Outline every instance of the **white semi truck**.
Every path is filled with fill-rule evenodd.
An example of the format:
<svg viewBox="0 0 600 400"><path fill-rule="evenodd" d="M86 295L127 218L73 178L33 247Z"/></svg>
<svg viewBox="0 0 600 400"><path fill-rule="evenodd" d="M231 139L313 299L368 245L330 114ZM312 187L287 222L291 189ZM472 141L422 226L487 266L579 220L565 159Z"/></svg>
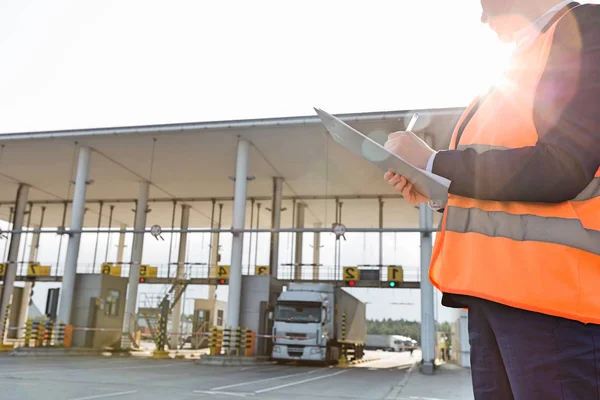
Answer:
<svg viewBox="0 0 600 400"><path fill-rule="evenodd" d="M291 283L286 291L282 292L278 298L274 317L272 358L276 360L288 360L315 361L329 363L337 363L343 351L349 360L363 358L366 333L366 309L365 304L341 288L335 288L330 284L298 283Z"/></svg>
<svg viewBox="0 0 600 400"><path fill-rule="evenodd" d="M409 337L398 335L369 334L368 334L366 338L366 350L379 350L395 352L410 351L416 348L417 342Z"/></svg>

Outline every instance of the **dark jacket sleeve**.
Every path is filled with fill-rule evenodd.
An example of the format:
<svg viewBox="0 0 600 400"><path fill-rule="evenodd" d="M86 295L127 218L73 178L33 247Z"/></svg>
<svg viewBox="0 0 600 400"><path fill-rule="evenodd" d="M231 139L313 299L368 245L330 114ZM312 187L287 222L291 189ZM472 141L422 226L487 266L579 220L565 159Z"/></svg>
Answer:
<svg viewBox="0 0 600 400"><path fill-rule="evenodd" d="M600 5L584 5L574 10L559 21L546 69L538 86L534 107L534 121L539 137L537 145L511 150L492 150L479 154L474 149L441 151L435 157L432 172L452 180L449 193L484 200L534 202L563 202L574 198L590 183L600 165Z"/></svg>

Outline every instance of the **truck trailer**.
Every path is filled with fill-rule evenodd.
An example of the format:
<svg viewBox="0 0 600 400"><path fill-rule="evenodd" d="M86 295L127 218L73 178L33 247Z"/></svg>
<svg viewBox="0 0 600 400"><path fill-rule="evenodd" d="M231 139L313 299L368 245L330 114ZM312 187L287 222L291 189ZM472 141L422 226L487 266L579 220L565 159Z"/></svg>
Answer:
<svg viewBox="0 0 600 400"><path fill-rule="evenodd" d="M341 288L336 288L331 284L301 283L291 283L285 291L278 297L274 318L272 359L277 360L317 361L332 364L337 362L343 353L348 360L361 359L364 354L366 331L366 309L365 304Z"/></svg>
<svg viewBox="0 0 600 400"><path fill-rule="evenodd" d="M366 338L366 344L365 348L368 350L379 350L395 352L412 351L416 346L416 341L408 337L400 335L368 334Z"/></svg>

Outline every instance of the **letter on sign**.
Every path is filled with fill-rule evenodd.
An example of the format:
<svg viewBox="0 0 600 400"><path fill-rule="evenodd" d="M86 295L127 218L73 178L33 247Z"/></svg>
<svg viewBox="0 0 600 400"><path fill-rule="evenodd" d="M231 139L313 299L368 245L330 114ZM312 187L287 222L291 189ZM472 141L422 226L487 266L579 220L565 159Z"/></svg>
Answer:
<svg viewBox="0 0 600 400"><path fill-rule="evenodd" d="M354 281L360 280L360 272L358 268L359 267L344 267L343 270L343 277L345 281L355 280Z"/></svg>
<svg viewBox="0 0 600 400"><path fill-rule="evenodd" d="M230 266L220 265L218 266L217 267L217 272L216 274L218 278L223 279L229 279L229 276Z"/></svg>
<svg viewBox="0 0 600 400"><path fill-rule="evenodd" d="M6 268L7 264L5 263L1 263L0 266L0 276L1 276L5 275L6 271Z"/></svg>
<svg viewBox="0 0 600 400"><path fill-rule="evenodd" d="M269 275L270 273L270 266L255 266L255 275Z"/></svg>

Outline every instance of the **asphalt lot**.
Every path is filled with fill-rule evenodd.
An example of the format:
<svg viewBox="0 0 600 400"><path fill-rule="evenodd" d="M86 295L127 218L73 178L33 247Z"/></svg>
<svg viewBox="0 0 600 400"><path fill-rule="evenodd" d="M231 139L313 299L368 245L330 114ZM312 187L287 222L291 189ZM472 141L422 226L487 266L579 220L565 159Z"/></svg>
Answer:
<svg viewBox="0 0 600 400"><path fill-rule="evenodd" d="M0 355L0 398L4 400L22 399L69 400L108 399L189 399L193 398L224 399L247 397L259 400L286 399L322 399L326 400L349 399L387 399L396 384L402 381L407 371L407 365L415 361L418 354L412 357L405 353L369 353L370 357L379 356L380 360L360 364L349 368L323 367L312 365L278 365L272 364L247 367L219 367L199 365L189 360L157 360L135 357L104 357L100 358L74 357L11 357L7 355Z"/></svg>

